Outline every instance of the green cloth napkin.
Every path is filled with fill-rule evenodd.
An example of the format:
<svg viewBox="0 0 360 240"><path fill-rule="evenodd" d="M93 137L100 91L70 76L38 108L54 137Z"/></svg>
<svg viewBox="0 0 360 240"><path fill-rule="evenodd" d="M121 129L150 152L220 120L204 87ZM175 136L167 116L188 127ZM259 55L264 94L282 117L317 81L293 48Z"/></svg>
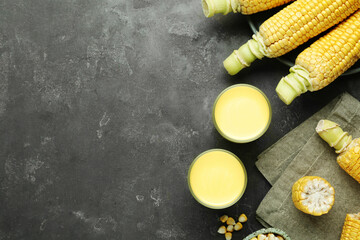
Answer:
<svg viewBox="0 0 360 240"><path fill-rule="evenodd" d="M269 182L272 186L274 184L291 162L299 152L300 150L314 133L315 126L317 125L318 121L328 116L338 102L341 98L341 96L338 96L327 105L293 130L278 141L258 156L258 160L255 164L260 171ZM345 96L351 96L346 94Z"/></svg>
<svg viewBox="0 0 360 240"><path fill-rule="evenodd" d="M357 182L338 166L336 159L337 155L334 150L316 134L315 130L318 120L323 119L328 119L340 124L344 131L348 131L354 137L360 137L360 102L346 93L335 99L324 108L288 134L259 156L259 161L255 164L273 186L261 203L256 212L258 220L266 227L272 226L283 230L294 240L325 240L339 239L346 214L360 212L360 184ZM318 217L308 215L296 209L292 201L291 194L291 190L293 183L303 176L319 176L328 180L335 189L335 204L328 214Z"/></svg>

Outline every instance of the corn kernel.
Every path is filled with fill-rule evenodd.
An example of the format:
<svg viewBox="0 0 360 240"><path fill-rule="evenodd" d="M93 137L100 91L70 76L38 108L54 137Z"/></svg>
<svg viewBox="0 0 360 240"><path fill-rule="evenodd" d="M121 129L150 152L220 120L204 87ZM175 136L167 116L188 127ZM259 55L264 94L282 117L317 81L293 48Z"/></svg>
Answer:
<svg viewBox="0 0 360 240"><path fill-rule="evenodd" d="M246 215L245 214L241 214L238 219L240 223L243 223L247 221L248 220Z"/></svg>
<svg viewBox="0 0 360 240"><path fill-rule="evenodd" d="M269 240L275 240L276 238L274 234L270 233L267 235L268 239Z"/></svg>
<svg viewBox="0 0 360 240"><path fill-rule="evenodd" d="M242 229L243 227L243 225L239 222L235 224L234 229L236 231L238 231Z"/></svg>
<svg viewBox="0 0 360 240"><path fill-rule="evenodd" d="M228 233L229 232L233 232L234 229L234 225L228 225L226 229Z"/></svg>
<svg viewBox="0 0 360 240"><path fill-rule="evenodd" d="M267 237L265 235L261 234L260 233L257 237L258 240L266 240Z"/></svg>
<svg viewBox="0 0 360 240"><path fill-rule="evenodd" d="M220 217L220 221L223 223L224 223L228 220L228 216L226 215L224 215Z"/></svg>
<svg viewBox="0 0 360 240"><path fill-rule="evenodd" d="M228 225L235 225L235 220L231 217L229 217L226 222Z"/></svg>
<svg viewBox="0 0 360 240"><path fill-rule="evenodd" d="M225 234L226 232L226 227L225 226L221 226L218 230L217 232L220 234Z"/></svg>
<svg viewBox="0 0 360 240"><path fill-rule="evenodd" d="M226 233L225 234L225 239L227 240L231 240L232 238L232 233L228 232Z"/></svg>

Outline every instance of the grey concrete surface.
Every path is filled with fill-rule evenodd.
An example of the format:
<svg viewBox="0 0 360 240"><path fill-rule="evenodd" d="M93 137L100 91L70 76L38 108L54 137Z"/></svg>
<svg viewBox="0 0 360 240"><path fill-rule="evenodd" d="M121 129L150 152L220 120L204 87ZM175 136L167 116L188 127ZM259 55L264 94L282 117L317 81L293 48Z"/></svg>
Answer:
<svg viewBox="0 0 360 240"><path fill-rule="evenodd" d="M274 59L260 61L232 78L222 68L222 60L250 37L251 33L245 17L233 14L207 19L203 16L200 0L0 0L0 239L38 240L61 239L122 239L126 240L159 239L225 239L215 232L219 225L217 219L223 212L235 216L245 212L250 219L241 232L234 234L234 239L241 239L262 226L255 220L255 210L270 187L254 166L256 156L343 91L347 91L360 100L360 75L343 77L324 90L299 97L291 106L285 106L278 98L274 89L280 79L289 69ZM213 210L203 207L194 200L188 190L186 178L189 165L198 154L212 148L222 148L232 151L242 159L248 171L249 181L245 194L237 204L226 210ZM236 83L250 83L262 89L270 99L273 110L273 120L267 133L257 141L247 144L234 144L223 139L215 130L211 120L212 105L217 95L225 88Z"/></svg>

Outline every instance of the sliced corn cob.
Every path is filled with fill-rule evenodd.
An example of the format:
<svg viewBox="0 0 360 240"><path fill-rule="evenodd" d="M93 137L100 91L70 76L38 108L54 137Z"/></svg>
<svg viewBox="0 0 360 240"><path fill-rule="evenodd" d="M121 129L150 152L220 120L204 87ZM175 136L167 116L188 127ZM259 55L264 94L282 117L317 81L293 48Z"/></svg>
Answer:
<svg viewBox="0 0 360 240"><path fill-rule="evenodd" d="M237 13L241 13L245 15L253 14L259 12L263 11L283 5L289 2L295 0L202 0L202 4L204 15L207 17L211 17L218 13L225 15L231 12Z"/></svg>
<svg viewBox="0 0 360 240"><path fill-rule="evenodd" d="M360 183L360 137L352 140L352 136L342 130L338 124L328 120L320 120L316 128L316 132L320 135L321 138L327 142L330 146L335 148L338 154L337 161L341 168L344 170L357 181Z"/></svg>
<svg viewBox="0 0 360 240"><path fill-rule="evenodd" d="M296 60L296 65L290 69L290 74L281 79L276 89L277 93L284 103L289 104L298 96L308 90L311 91L316 91L323 88L332 82L354 64L360 57L360 9L350 17L327 34L315 42L301 53L299 55Z"/></svg>
<svg viewBox="0 0 360 240"><path fill-rule="evenodd" d="M314 176L306 176L296 181L292 188L292 199L296 208L297 208L303 212L311 215L318 216L328 213L332 207L334 203L335 197L334 198L335 193L334 189L329 182L324 179L320 177Z"/></svg>
<svg viewBox="0 0 360 240"><path fill-rule="evenodd" d="M356 213L358 214L347 214L343 228L341 238L340 240L359 240L360 238L360 213Z"/></svg>
<svg viewBox="0 0 360 240"><path fill-rule="evenodd" d="M224 66L230 75L234 75L244 68L249 66L257 58L262 59L264 56L272 58L281 56L307 41L311 38L328 29L341 21L357 10L360 6L360 0L297 0L283 9L279 12L267 20L261 25L258 33L254 34L252 39L231 54L224 62Z"/></svg>

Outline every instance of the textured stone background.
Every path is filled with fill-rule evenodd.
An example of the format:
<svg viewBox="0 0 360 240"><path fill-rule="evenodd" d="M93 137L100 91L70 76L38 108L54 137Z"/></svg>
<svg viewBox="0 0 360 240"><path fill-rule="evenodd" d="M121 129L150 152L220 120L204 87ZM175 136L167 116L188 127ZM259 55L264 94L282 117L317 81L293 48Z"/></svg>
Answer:
<svg viewBox="0 0 360 240"><path fill-rule="evenodd" d="M218 225L217 217L224 213L235 215L245 212L250 219L241 232L234 235L234 239L241 239L261 226L255 219L255 210L270 186L253 165L257 155L340 93L346 90L360 99L360 75L344 77L320 92L302 95L288 108L278 99L274 90L279 79L288 72L288 68L275 60L264 60L234 77L227 76L222 67L222 60L252 35L245 17L238 15L205 19L199 0L0 0L0 239L65 239L224 239L216 233ZM212 210L203 207L194 200L188 191L186 177L188 168L194 157L211 148L222 148L232 151L243 160L249 175L249 183L245 195L237 204L226 210ZM211 121L211 109L216 96L225 88L236 83L250 83L262 89L270 99L273 109L273 121L268 131L261 139L249 144L234 144L225 140L216 132Z"/></svg>

